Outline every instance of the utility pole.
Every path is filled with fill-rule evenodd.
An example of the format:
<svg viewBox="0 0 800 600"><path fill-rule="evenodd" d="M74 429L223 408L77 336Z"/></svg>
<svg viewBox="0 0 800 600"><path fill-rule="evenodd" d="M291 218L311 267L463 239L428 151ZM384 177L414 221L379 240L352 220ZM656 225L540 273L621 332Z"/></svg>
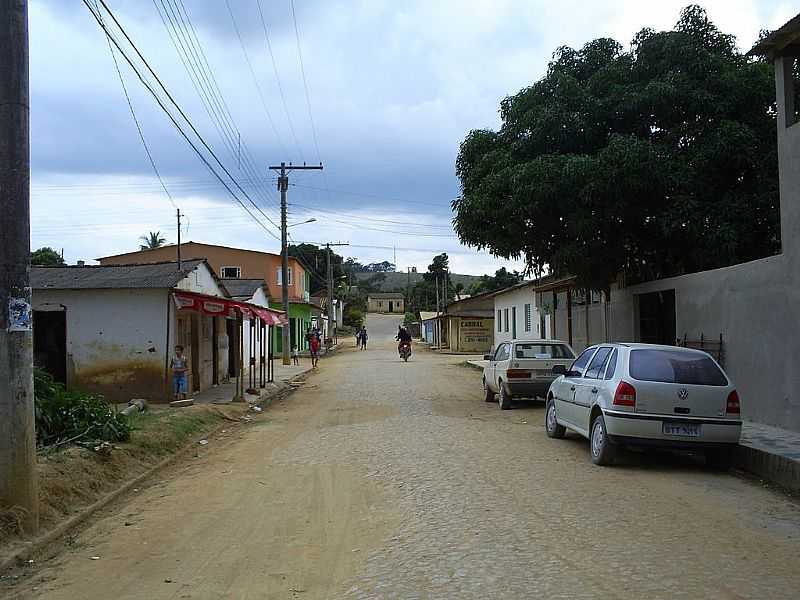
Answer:
<svg viewBox="0 0 800 600"><path fill-rule="evenodd" d="M318 166L295 166L281 161L280 166L269 166L270 170L279 172L278 187L281 197L281 243L282 265L281 272L282 302L287 322L282 329L282 364L290 365L290 339L289 298L288 282L287 207L288 173L294 170L323 170L321 162Z"/></svg>
<svg viewBox="0 0 800 600"><path fill-rule="evenodd" d="M39 521L35 442L33 373L33 345L30 276L30 169L28 0L0 0L0 135L0 277L0 505L24 509L23 526L26 533L37 533Z"/></svg>
<svg viewBox="0 0 800 600"><path fill-rule="evenodd" d="M327 258L327 301L328 311L329 337L333 339L335 336L337 330L338 322L335 309L333 303L333 280L332 257L331 246L346 246L350 244L346 243L326 243L325 245L327 250L326 254Z"/></svg>
<svg viewBox="0 0 800 600"><path fill-rule="evenodd" d="M176 209L177 225L177 256L178 270L182 270L181 247L181 216L180 209Z"/></svg>
<svg viewBox="0 0 800 600"><path fill-rule="evenodd" d="M441 348L440 338L441 330L440 324L439 299L439 278L438 273L435 277L436 301L436 313L437 317L436 322L436 342L437 348Z"/></svg>

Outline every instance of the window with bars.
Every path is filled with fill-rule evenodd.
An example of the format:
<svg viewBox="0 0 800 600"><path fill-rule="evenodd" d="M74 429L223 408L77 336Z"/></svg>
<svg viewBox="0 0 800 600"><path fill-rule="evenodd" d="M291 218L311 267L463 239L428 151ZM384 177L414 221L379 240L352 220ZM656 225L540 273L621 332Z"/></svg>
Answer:
<svg viewBox="0 0 800 600"><path fill-rule="evenodd" d="M502 332L502 314L500 309L498 309L497 312L497 330L498 332Z"/></svg>
<svg viewBox="0 0 800 600"><path fill-rule="evenodd" d="M504 312L504 330L506 333L509 332L509 309L505 307Z"/></svg>
<svg viewBox="0 0 800 600"><path fill-rule="evenodd" d="M532 327L531 316L531 304L527 302L524 306L524 324L525 332L530 332Z"/></svg>

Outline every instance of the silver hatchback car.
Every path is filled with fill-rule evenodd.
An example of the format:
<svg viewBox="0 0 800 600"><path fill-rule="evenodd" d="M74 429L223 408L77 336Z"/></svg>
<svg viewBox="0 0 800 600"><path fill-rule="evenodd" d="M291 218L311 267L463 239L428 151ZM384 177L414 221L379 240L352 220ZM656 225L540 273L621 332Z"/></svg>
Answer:
<svg viewBox="0 0 800 600"><path fill-rule="evenodd" d="M612 464L618 446L654 446L703 451L708 464L721 468L729 466L731 450L739 442L741 431L740 400L733 384L716 361L705 352L681 347L640 344L609 343L588 347L568 369L560 366L553 367L559 375L549 387L545 420L547 435L553 438L563 437L567 428L589 438L592 462L601 465Z"/></svg>

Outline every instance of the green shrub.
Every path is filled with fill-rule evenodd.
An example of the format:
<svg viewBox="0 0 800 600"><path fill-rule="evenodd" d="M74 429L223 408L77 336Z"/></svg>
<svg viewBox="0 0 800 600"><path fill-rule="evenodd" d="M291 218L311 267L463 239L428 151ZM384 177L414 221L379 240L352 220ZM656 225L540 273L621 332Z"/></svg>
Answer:
<svg viewBox="0 0 800 600"><path fill-rule="evenodd" d="M47 446L75 438L110 441L127 441L130 436L130 426L127 418L104 401L102 397L78 391L67 390L63 384L57 382L47 373L39 369L34 369L35 412L37 444L41 446Z"/></svg>
<svg viewBox="0 0 800 600"><path fill-rule="evenodd" d="M355 307L351 306L347 306L344 312L343 321L345 325L352 327L361 327L364 321L364 316L362 311Z"/></svg>
<svg viewBox="0 0 800 600"><path fill-rule="evenodd" d="M404 316L404 325L407 326L418 321L415 314L410 312L406 312Z"/></svg>

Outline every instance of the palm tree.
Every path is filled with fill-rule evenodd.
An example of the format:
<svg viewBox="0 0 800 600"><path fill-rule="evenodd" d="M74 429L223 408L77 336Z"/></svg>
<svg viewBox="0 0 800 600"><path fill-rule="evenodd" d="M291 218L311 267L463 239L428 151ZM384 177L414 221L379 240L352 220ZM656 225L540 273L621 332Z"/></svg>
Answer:
<svg viewBox="0 0 800 600"><path fill-rule="evenodd" d="M160 230L155 232L149 232L148 235L144 235L139 238L143 243L139 246L141 250L145 250L158 248L162 246L166 243L166 238L161 237Z"/></svg>

